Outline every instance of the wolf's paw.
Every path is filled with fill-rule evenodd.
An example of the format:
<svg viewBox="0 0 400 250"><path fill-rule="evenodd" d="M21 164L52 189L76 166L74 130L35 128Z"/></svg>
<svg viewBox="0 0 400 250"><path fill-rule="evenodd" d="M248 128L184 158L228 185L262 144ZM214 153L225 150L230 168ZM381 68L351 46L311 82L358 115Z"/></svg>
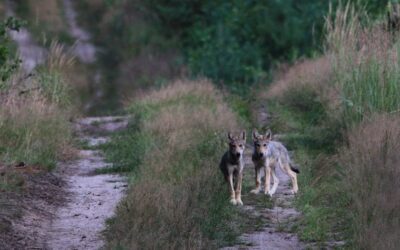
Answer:
<svg viewBox="0 0 400 250"><path fill-rule="evenodd" d="M237 200L236 198L236 204L242 206L243 204L242 200L240 199L242 198L238 198Z"/></svg>
<svg viewBox="0 0 400 250"><path fill-rule="evenodd" d="M260 189L256 189L258 188L251 190L250 193L254 194L258 194L260 191Z"/></svg>
<svg viewBox="0 0 400 250"><path fill-rule="evenodd" d="M292 190L289 192L293 195L297 194L298 190Z"/></svg>
<svg viewBox="0 0 400 250"><path fill-rule="evenodd" d="M236 199L232 198L230 201L231 204L236 205L237 203Z"/></svg>
<svg viewBox="0 0 400 250"><path fill-rule="evenodd" d="M269 191L267 191L266 190L265 195L267 195L271 197L273 196L274 192L273 193L270 189Z"/></svg>

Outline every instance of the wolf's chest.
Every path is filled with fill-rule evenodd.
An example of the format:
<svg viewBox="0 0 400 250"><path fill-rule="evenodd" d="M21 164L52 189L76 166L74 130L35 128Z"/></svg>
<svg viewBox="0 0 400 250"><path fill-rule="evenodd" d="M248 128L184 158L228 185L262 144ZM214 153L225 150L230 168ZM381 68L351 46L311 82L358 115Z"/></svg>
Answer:
<svg viewBox="0 0 400 250"><path fill-rule="evenodd" d="M243 169L242 164L232 165L234 164L228 164L227 167L229 172L233 173L233 172L237 171L241 171Z"/></svg>

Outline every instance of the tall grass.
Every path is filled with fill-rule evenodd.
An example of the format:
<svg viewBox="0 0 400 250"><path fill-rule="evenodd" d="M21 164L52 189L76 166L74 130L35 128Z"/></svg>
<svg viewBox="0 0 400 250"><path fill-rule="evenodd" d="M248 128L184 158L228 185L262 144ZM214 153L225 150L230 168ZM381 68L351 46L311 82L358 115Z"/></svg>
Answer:
<svg viewBox="0 0 400 250"><path fill-rule="evenodd" d="M400 245L400 240L399 236L400 228L400 212L398 206L400 203L400 182L399 178L400 172L400 157L399 153L400 147L400 117L391 115L376 115L369 121L364 121L356 128L349 131L349 142L348 146L342 148L340 155L340 163L345 168L347 188L352 199L351 208L354 216L352 225L354 233L354 245L361 249L398 249Z"/></svg>
<svg viewBox="0 0 400 250"><path fill-rule="evenodd" d="M333 82L341 89L340 98L343 104L346 118L349 122L354 121L359 121L375 112L397 112L400 108L400 100L398 97L400 93L400 89L399 82L400 78L399 58L400 46L399 39L386 29L385 23L372 23L368 18L368 14L360 10L356 11L353 6L349 4L341 8L337 8L336 13L331 13L326 23L327 31L327 48L331 57L335 78Z"/></svg>
<svg viewBox="0 0 400 250"><path fill-rule="evenodd" d="M344 240L349 248L360 249L399 249L400 243L396 236L400 233L399 215L395 204L399 204L397 191L399 183L396 177L399 171L397 160L399 125L398 112L400 108L399 63L399 41L394 32L387 30L386 20L372 21L363 9L356 10L349 4L331 12L326 21L327 32L325 53L320 59L303 61L295 65L276 81L264 96L269 101L274 117L272 125L286 133L285 139L290 147L296 149L297 160L303 163L303 169L300 181L302 192L298 199L297 204L304 214L300 232L301 239L319 241ZM319 102L319 109L314 108ZM322 140L322 144L317 141Z"/></svg>
<svg viewBox="0 0 400 250"><path fill-rule="evenodd" d="M234 234L234 230L225 224L233 212L226 199L226 189L218 168L220 157L226 148L225 141L226 131L238 128L235 115L223 102L220 94L209 81L178 81L165 88L153 92L134 102L128 109L134 116L131 126L127 131L115 137L106 150L113 161L123 170L132 172L132 181L126 197L119 206L116 217L112 220L106 233L109 244L107 248L135 249L208 249L216 247L216 240L226 240Z"/></svg>
<svg viewBox="0 0 400 250"><path fill-rule="evenodd" d="M53 168L58 160L63 158L69 150L72 140L70 128L69 119L72 115L72 95L71 88L65 80L62 74L62 70L70 64L72 59L66 60L59 46L57 53L55 47L50 52L49 59L46 64L42 68L38 69L35 75L27 78L21 74L17 74L8 81L6 87L0 91L0 163L7 164L14 164L20 162L32 165L38 165L44 168Z"/></svg>

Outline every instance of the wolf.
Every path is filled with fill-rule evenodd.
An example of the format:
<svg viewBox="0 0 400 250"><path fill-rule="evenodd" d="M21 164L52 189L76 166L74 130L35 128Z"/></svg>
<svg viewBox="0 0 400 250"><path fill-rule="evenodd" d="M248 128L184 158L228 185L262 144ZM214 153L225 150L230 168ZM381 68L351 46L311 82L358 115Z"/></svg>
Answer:
<svg viewBox="0 0 400 250"><path fill-rule="evenodd" d="M255 130L253 130L254 151L252 156L252 160L254 164L255 168L255 181L256 185L255 189L250 192L256 194L260 192L260 184L261 180L260 171L264 167L265 179L265 185L264 194L271 196L276 192L279 182L279 180L276 175L276 169L277 165L291 178L292 184L292 188L291 193L294 194L298 192L297 175L300 172L298 168L295 167L291 161L287 150L284 145L279 142L272 140L272 134L271 130L267 130L266 135L261 135ZM270 189L270 185L271 175L272 175L274 183L272 189Z"/></svg>
<svg viewBox="0 0 400 250"><path fill-rule="evenodd" d="M219 166L223 174L226 181L227 181L230 194L230 202L234 205L243 205L241 198L241 193L244 163L243 155L245 147L246 141L246 132L242 131L239 135L233 135L230 131L228 134L228 142L229 148L222 157Z"/></svg>

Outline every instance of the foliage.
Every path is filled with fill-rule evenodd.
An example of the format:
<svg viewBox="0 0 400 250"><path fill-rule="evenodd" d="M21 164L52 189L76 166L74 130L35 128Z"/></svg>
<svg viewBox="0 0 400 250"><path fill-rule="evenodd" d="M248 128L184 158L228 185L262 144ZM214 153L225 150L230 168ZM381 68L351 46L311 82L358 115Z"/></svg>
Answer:
<svg viewBox="0 0 400 250"><path fill-rule="evenodd" d="M269 68L278 61L290 61L303 56L311 56L320 49L323 38L324 17L328 15L329 7L335 8L339 1L315 1L311 0L299 1L294 0L282 1L277 0L265 1L245 1L237 0L225 1L221 0L215 1L197 1L151 0L147 7L155 14L162 32L169 36L178 36L183 44L183 48L188 64L195 75L203 75L211 78L217 82L224 82L230 85L234 83L256 83L265 80ZM386 1L359 1L359 5L379 13L386 7Z"/></svg>
<svg viewBox="0 0 400 250"><path fill-rule="evenodd" d="M12 54L10 51L10 44L8 34L8 32L12 30L14 31L18 31L21 25L20 21L12 17L9 17L4 21L0 23L0 91L4 87L5 83L11 75L17 68L20 61L12 59Z"/></svg>

